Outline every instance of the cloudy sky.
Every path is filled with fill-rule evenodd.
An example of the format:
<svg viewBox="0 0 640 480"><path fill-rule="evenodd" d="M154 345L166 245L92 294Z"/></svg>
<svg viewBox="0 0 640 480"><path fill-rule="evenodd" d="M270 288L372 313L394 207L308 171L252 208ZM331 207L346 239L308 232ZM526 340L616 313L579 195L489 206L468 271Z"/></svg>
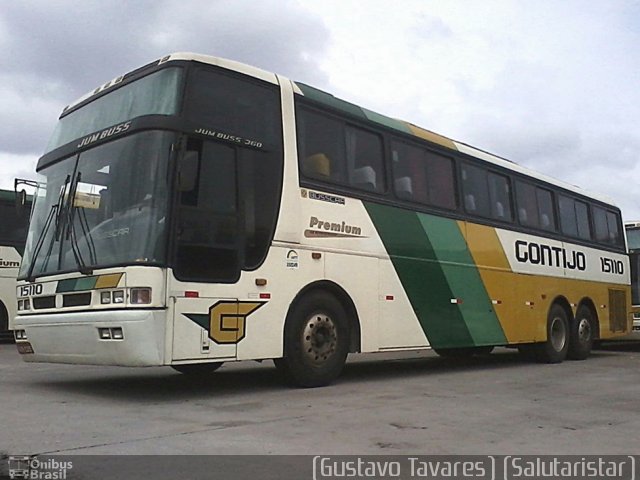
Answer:
<svg viewBox="0 0 640 480"><path fill-rule="evenodd" d="M384 114L403 119L512 160L536 170L590 190L608 194L622 207L625 220L640 220L640 148L640 2L636 0L358 0L113 0L107 1L24 0L0 3L0 187L12 188L14 176L34 178L33 171L62 108L96 86L172 51L189 51L220 56L252 64L304 82Z"/></svg>

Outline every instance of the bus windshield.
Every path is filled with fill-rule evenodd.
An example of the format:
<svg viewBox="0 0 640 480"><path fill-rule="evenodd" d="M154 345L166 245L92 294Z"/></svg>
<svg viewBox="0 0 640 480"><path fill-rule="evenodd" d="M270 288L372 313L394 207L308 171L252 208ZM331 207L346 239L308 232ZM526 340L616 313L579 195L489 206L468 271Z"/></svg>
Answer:
<svg viewBox="0 0 640 480"><path fill-rule="evenodd" d="M89 134L139 116L155 114L160 115L172 115L176 113L179 107L179 98L182 73L182 69L178 67L164 69L123 86L69 114L61 117L45 151L49 152L69 142Z"/></svg>
<svg viewBox="0 0 640 480"><path fill-rule="evenodd" d="M628 248L630 252L640 251L640 228L627 228L626 234L627 236Z"/></svg>
<svg viewBox="0 0 640 480"><path fill-rule="evenodd" d="M139 264L159 264L165 261L168 197L168 181L167 169L171 145L175 138L173 132L147 131L138 133L95 147L51 165L40 171L44 178L36 194L31 226L20 273L20 277L32 277L59 272L116 265Z"/></svg>

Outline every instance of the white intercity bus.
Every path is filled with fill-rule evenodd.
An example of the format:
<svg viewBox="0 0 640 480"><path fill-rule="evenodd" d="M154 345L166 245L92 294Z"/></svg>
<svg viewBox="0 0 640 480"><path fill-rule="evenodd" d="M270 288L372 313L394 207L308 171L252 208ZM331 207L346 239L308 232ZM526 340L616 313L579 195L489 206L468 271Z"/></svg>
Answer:
<svg viewBox="0 0 640 480"><path fill-rule="evenodd" d="M640 222L626 222L625 226L630 265L633 317L633 323L631 335L625 338L640 339Z"/></svg>
<svg viewBox="0 0 640 480"><path fill-rule="evenodd" d="M348 353L433 349L441 355L484 355L496 346L515 346L544 362L587 358L594 341L626 334L631 326L629 266L620 211L610 200L533 172L504 159L405 122L385 117L284 77L232 61L178 52L112 80L65 108L37 169L43 180L37 193L18 287L17 346L25 361L134 366L169 365L182 372L206 373L229 361L272 359L290 382L303 386L325 385L340 375Z"/></svg>
<svg viewBox="0 0 640 480"><path fill-rule="evenodd" d="M11 323L16 314L16 279L20 266L26 238L31 200L25 196L25 203L19 210L16 206L16 198L13 191L5 190L0 190L0 338L12 338Z"/></svg>

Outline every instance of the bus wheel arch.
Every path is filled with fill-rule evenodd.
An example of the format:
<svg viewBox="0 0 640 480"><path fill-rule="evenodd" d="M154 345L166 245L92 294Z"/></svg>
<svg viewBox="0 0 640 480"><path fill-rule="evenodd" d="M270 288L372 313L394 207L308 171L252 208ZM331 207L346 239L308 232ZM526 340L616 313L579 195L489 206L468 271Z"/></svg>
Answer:
<svg viewBox="0 0 640 480"><path fill-rule="evenodd" d="M589 356L595 340L599 339L599 322L595 306L590 298L586 297L580 301L574 317L570 323L570 331L569 346L567 358L575 360L584 360Z"/></svg>
<svg viewBox="0 0 640 480"><path fill-rule="evenodd" d="M291 303L287 315L287 320L294 305L298 302L305 296L316 290L326 292L333 296L340 302L346 313L348 321L350 334L349 353L357 353L361 351L361 330L359 317L354 303L351 297L342 287L335 283L330 281L318 281L307 285L301 289Z"/></svg>
<svg viewBox="0 0 640 480"><path fill-rule="evenodd" d="M275 365L284 375L286 380L295 386L308 387L324 386L332 382L342 372L348 352L359 348L359 322L354 317L355 307L349 296L338 286L329 282L318 282L307 286L299 292L291 303L286 316L283 335L283 357L274 360ZM358 342L353 341L355 330L358 334Z"/></svg>
<svg viewBox="0 0 640 480"><path fill-rule="evenodd" d="M536 360L542 363L560 363L566 358L569 349L570 337L570 326L573 321L573 314L569 303L565 297L559 296L551 304L547 313L546 332L546 338L544 342L537 343L535 346L535 354Z"/></svg>

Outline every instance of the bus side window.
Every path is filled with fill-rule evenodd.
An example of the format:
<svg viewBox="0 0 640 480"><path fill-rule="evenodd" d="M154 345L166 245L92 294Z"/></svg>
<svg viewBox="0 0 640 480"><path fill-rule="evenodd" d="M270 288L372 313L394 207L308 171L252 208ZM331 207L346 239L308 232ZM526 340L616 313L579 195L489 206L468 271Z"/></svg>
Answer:
<svg viewBox="0 0 640 480"><path fill-rule="evenodd" d="M487 180L487 171L482 168L467 164L463 164L462 171L464 201L467 212L485 217L491 217L491 210L489 190Z"/></svg>
<svg viewBox="0 0 640 480"><path fill-rule="evenodd" d="M581 201L570 198L563 195L558 195L561 228L563 233L569 236L584 239L590 239L591 237L589 222L588 208L587 204Z"/></svg>
<svg viewBox="0 0 640 480"><path fill-rule="evenodd" d="M297 141L300 171L303 177L338 184L343 184L345 180L344 170L345 164L344 129L342 123L328 116L300 107L296 110L297 120Z"/></svg>
<svg viewBox="0 0 640 480"><path fill-rule="evenodd" d="M382 141L379 135L355 127L347 126L346 131L347 160L349 175L349 182L351 186L360 189L375 192L381 192L385 190L383 164Z"/></svg>

